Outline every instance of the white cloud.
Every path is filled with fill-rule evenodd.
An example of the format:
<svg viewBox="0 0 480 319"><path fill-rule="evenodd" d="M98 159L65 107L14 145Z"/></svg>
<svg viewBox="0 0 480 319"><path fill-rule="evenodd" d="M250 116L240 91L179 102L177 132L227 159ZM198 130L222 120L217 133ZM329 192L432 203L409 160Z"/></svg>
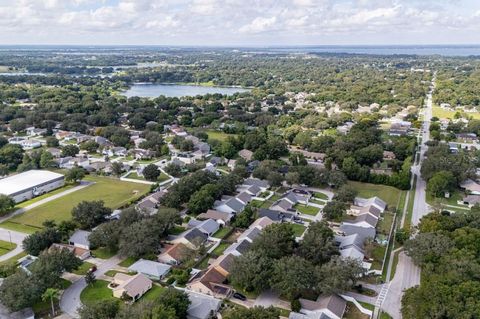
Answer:
<svg viewBox="0 0 480 319"><path fill-rule="evenodd" d="M265 18L263 17L258 17L254 19L249 23L241 27L240 26L239 32L244 33L254 33L263 32L268 30L273 26L274 26L277 19L276 17Z"/></svg>
<svg viewBox="0 0 480 319"><path fill-rule="evenodd" d="M470 0L441 1L435 0L228 0L20 0L0 0L0 43L34 43L38 41L69 43L131 43L164 44L165 40L172 44L249 44L251 40L264 44L300 43L319 44L340 39L348 43L395 42L396 37L412 43L429 41L434 38L446 43L469 39L480 43L480 1ZM456 30L457 34L453 38L451 30ZM45 37L39 38L39 33Z"/></svg>

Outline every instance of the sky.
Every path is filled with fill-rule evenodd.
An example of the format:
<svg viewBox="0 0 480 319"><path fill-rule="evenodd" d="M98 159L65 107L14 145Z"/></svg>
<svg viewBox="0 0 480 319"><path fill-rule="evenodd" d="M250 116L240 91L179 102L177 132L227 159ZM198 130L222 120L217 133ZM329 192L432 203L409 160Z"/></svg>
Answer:
<svg viewBox="0 0 480 319"><path fill-rule="evenodd" d="M344 45L439 44L480 44L480 0L183 0L0 0L0 45L14 44L129 45L246 46Z"/></svg>

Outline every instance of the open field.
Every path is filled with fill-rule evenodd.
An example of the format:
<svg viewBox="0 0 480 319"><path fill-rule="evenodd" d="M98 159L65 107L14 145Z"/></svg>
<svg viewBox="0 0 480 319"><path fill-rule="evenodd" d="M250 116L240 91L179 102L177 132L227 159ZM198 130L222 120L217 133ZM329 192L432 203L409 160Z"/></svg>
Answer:
<svg viewBox="0 0 480 319"><path fill-rule="evenodd" d="M39 201L57 194L61 193L77 186L79 185L77 184L69 184L62 187L45 194L39 196L23 202L19 203L14 207L17 209L26 207Z"/></svg>
<svg viewBox="0 0 480 319"><path fill-rule="evenodd" d="M453 119L457 111L451 111L440 108L442 107L437 106L433 106L432 112L432 116L437 117L441 119L444 118L449 119ZM459 113L464 114L475 119L480 119L480 112L465 112L462 110L458 110Z"/></svg>
<svg viewBox="0 0 480 319"><path fill-rule="evenodd" d="M389 186L358 182L354 181L349 181L348 184L354 188L358 192L358 196L367 198L377 196L383 200L387 203L389 207L396 207L398 202L399 198L404 191L398 189L394 187Z"/></svg>
<svg viewBox="0 0 480 319"><path fill-rule="evenodd" d="M124 182L117 179L95 176L87 176L85 180L96 183L87 187L52 201L16 216L1 224L1 227L23 231L15 228L13 224L17 224L42 228L42 223L46 220L53 220L59 222L71 219L71 210L82 201L104 200L106 206L113 209L121 207L138 198L149 191L150 186L137 183Z"/></svg>
<svg viewBox="0 0 480 319"><path fill-rule="evenodd" d="M206 130L205 133L207 133L209 139L213 139L221 141L225 141L229 136L236 137L236 134L228 134L220 131L212 130Z"/></svg>

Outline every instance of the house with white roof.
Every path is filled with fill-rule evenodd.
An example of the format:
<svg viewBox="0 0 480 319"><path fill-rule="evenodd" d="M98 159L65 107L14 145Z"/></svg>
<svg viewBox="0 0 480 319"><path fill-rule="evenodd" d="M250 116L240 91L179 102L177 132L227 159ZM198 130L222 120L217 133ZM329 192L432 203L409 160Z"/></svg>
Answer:
<svg viewBox="0 0 480 319"><path fill-rule="evenodd" d="M171 266L166 264L144 259L140 259L127 268L131 271L144 274L149 278L153 280L161 280L170 272Z"/></svg>

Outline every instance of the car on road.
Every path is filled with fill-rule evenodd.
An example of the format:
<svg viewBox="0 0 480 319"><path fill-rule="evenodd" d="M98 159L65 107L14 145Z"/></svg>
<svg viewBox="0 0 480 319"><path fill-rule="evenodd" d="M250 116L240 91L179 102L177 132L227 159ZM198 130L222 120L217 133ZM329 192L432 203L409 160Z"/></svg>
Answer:
<svg viewBox="0 0 480 319"><path fill-rule="evenodd" d="M247 299L247 297L240 293L236 292L233 295L233 297L242 301L246 301Z"/></svg>

